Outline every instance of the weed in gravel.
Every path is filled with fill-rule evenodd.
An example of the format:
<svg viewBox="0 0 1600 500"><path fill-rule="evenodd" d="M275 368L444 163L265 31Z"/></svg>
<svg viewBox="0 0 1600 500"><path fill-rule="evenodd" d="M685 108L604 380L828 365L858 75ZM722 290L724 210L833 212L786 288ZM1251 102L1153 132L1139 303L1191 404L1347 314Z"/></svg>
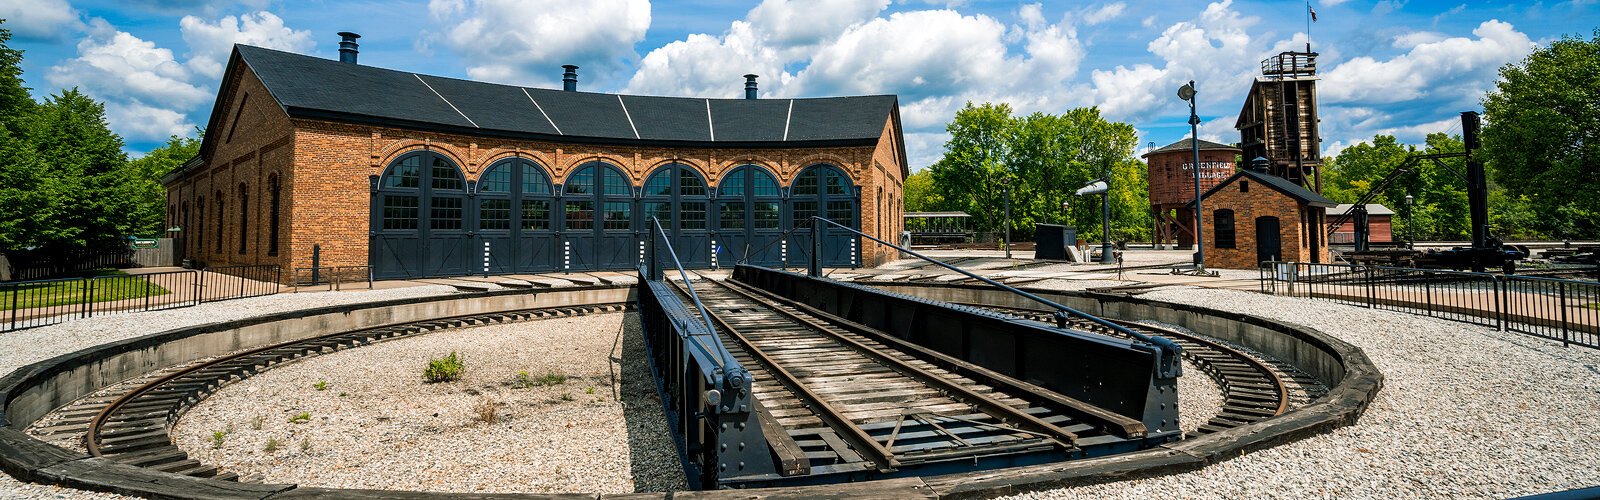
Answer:
<svg viewBox="0 0 1600 500"><path fill-rule="evenodd" d="M557 372L549 372L539 377L536 381L539 385L547 386L560 385L565 383L567 379L567 375Z"/></svg>
<svg viewBox="0 0 1600 500"><path fill-rule="evenodd" d="M309 452L311 449L311 443L308 438L303 438L300 444L300 451L303 453Z"/></svg>
<svg viewBox="0 0 1600 500"><path fill-rule="evenodd" d="M268 453L272 453L278 450L279 446L278 441L274 438L269 438L264 447L263 451Z"/></svg>
<svg viewBox="0 0 1600 500"><path fill-rule="evenodd" d="M329 384L325 381L320 381L312 386L318 391L324 391L328 388Z"/></svg>
<svg viewBox="0 0 1600 500"><path fill-rule="evenodd" d="M290 423L308 423L310 419L310 415L309 412L301 412L291 417L288 421Z"/></svg>
<svg viewBox="0 0 1600 500"><path fill-rule="evenodd" d="M253 430L262 430L264 423L264 417L259 415L253 417L250 424L250 428Z"/></svg>
<svg viewBox="0 0 1600 500"><path fill-rule="evenodd" d="M591 395L595 394L595 387L591 386L590 386L585 389L585 394Z"/></svg>
<svg viewBox="0 0 1600 500"><path fill-rule="evenodd" d="M513 387L519 389L525 389L530 388L536 385L531 375L526 371L519 371L509 383Z"/></svg>
<svg viewBox="0 0 1600 500"><path fill-rule="evenodd" d="M496 410L499 403L492 398L486 397L478 399L472 406L477 421L489 424L497 423L497 419Z"/></svg>
<svg viewBox="0 0 1600 500"><path fill-rule="evenodd" d="M548 372L542 375L536 377L525 371L519 371L512 379L509 383L510 386L520 389L525 389L538 386L552 386L565 384L568 378L565 374L558 372Z"/></svg>
<svg viewBox="0 0 1600 500"><path fill-rule="evenodd" d="M442 358L431 358L425 368L423 376L425 383L431 383L458 381L464 368L463 359L453 350L449 355Z"/></svg>
<svg viewBox="0 0 1600 500"><path fill-rule="evenodd" d="M344 392L339 392L338 395L340 397L344 397L348 396L348 393Z"/></svg>
<svg viewBox="0 0 1600 500"><path fill-rule="evenodd" d="M215 431L212 435L212 448L221 448L223 445L225 437L227 433L226 431Z"/></svg>
<svg viewBox="0 0 1600 500"><path fill-rule="evenodd" d="M573 397L571 393L563 393L561 396L561 400L564 401L573 401Z"/></svg>

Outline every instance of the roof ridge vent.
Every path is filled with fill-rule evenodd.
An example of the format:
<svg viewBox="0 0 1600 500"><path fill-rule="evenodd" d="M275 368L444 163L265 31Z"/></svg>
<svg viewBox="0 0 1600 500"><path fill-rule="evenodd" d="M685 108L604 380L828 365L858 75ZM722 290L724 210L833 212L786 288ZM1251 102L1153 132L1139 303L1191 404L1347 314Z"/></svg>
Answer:
<svg viewBox="0 0 1600 500"><path fill-rule="evenodd" d="M561 66L564 70L562 81L563 81L563 90L566 91L573 92L577 91L577 75L576 71L580 66L568 64Z"/></svg>
<svg viewBox="0 0 1600 500"><path fill-rule="evenodd" d="M358 46L357 40L362 36L353 32L339 32L338 34L341 38L339 45L339 60L344 63L357 64Z"/></svg>

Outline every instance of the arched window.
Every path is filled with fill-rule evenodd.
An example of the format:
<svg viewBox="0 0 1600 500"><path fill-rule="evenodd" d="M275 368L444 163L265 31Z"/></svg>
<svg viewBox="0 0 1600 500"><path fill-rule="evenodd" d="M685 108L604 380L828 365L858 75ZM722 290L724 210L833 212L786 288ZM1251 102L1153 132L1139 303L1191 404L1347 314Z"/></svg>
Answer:
<svg viewBox="0 0 1600 500"><path fill-rule="evenodd" d="M642 194L645 217L655 217L661 220L664 227L669 230L707 230L707 184L692 167L675 163L660 167L647 179Z"/></svg>
<svg viewBox="0 0 1600 500"><path fill-rule="evenodd" d="M782 200L778 181L770 171L758 165L740 165L719 180L718 195L719 208L718 239L722 259L747 262L759 265L776 265L781 263L783 254L780 246L782 219Z"/></svg>
<svg viewBox="0 0 1600 500"><path fill-rule="evenodd" d="M247 184L241 183L238 188L239 196L239 215L240 215L238 232L239 236L238 249L238 253L242 255L247 253L247 243L249 234L248 229L248 223L250 218L249 207L249 193Z"/></svg>
<svg viewBox="0 0 1600 500"><path fill-rule="evenodd" d="M267 255L272 256L278 255L279 243L281 196L280 191L281 187L278 175L274 174L268 178L269 200L269 222Z"/></svg>
<svg viewBox="0 0 1600 500"><path fill-rule="evenodd" d="M844 173L836 167L824 164L810 166L796 178L793 189L792 214L794 227L807 227L810 223L810 217L819 215L844 225L854 226L855 205L851 191L852 183Z"/></svg>
<svg viewBox="0 0 1600 500"><path fill-rule="evenodd" d="M215 193L214 203L216 208L215 214L216 216L215 239L215 253L220 254L224 253L225 227L225 221L226 217L224 195L223 191L219 190Z"/></svg>
<svg viewBox="0 0 1600 500"><path fill-rule="evenodd" d="M578 166L563 185L562 209L563 223L561 256L563 269L623 269L634 264L642 249L642 242L634 233L634 210L633 183L618 168L601 161L592 161Z"/></svg>
<svg viewBox="0 0 1600 500"><path fill-rule="evenodd" d="M1220 209L1214 211L1214 239L1216 248L1236 248L1236 238L1235 215L1233 209Z"/></svg>

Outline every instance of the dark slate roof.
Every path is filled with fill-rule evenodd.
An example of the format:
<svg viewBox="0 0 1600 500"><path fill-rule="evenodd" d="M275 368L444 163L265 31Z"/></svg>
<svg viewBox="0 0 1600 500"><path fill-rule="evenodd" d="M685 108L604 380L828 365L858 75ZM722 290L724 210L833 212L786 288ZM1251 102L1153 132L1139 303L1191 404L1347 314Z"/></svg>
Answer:
<svg viewBox="0 0 1600 500"><path fill-rule="evenodd" d="M1174 151L1192 151L1192 139L1186 138L1155 150L1149 151L1140 157L1148 157L1149 155ZM1201 151L1220 150L1242 151L1239 148L1228 145L1202 140L1199 140L1199 146Z"/></svg>
<svg viewBox="0 0 1600 500"><path fill-rule="evenodd" d="M1284 178L1269 174L1248 169L1240 169L1234 175L1218 184L1206 192L1201 199L1205 199L1242 177L1248 178L1293 198L1302 203L1313 206L1326 208L1337 206L1336 202Z"/></svg>
<svg viewBox="0 0 1600 500"><path fill-rule="evenodd" d="M876 144L890 119L898 119L898 101L893 95L799 99L716 99L620 95L521 87L402 72L238 44L234 55L245 63L291 117L431 129L447 132L576 142L689 146L807 146Z"/></svg>

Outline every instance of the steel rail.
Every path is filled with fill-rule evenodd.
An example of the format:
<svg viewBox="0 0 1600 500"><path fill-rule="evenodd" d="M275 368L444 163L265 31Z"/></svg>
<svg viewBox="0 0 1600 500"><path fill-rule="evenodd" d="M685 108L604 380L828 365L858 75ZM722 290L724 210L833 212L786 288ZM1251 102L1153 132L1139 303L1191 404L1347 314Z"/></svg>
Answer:
<svg viewBox="0 0 1600 500"><path fill-rule="evenodd" d="M89 454L94 457L103 457L99 435L112 414L132 400L175 380L199 371L273 350L290 347L300 344L308 344L354 333L429 323L437 323L546 310L569 309L574 307L549 307L499 313L461 315L400 324L350 330L296 340L283 342L222 356L181 369L141 385L133 390L125 393L105 406L89 421L85 436L85 445ZM626 309L628 303L603 303L575 307L602 307L620 305Z"/></svg>
<svg viewBox="0 0 1600 500"><path fill-rule="evenodd" d="M751 355L757 359L781 379L779 382L793 389L797 396L806 400L819 417L837 431L842 431L849 444L875 464L880 472L891 472L901 465L899 460L865 431L845 417L841 412L786 369L778 362L757 346L737 328L718 315L706 314L704 318L719 324ZM681 289L683 285L672 283Z"/></svg>
<svg viewBox="0 0 1600 500"><path fill-rule="evenodd" d="M1123 324L1131 328L1142 328L1161 331L1163 335L1195 343L1226 354L1251 366L1254 370L1263 374L1274 387L1278 403L1273 415L1280 415L1287 411L1287 406L1290 399L1287 386L1276 370L1238 350L1224 344L1169 328L1119 319L1108 319L1111 321ZM955 303L964 306L991 309L999 311L1020 311L1043 315L1051 313L1045 310L971 303Z"/></svg>
<svg viewBox="0 0 1600 500"><path fill-rule="evenodd" d="M897 357L831 330L831 326L782 308L785 304L753 294L743 289L744 285L735 286L721 281L716 284L758 303L765 305L782 315L804 324L850 348L877 360L881 363L909 377L939 388L1003 420L1011 420L1034 427L1033 431L1045 434L1063 448L1069 450L1077 449L1077 435L1026 412L926 370L916 367Z"/></svg>
<svg viewBox="0 0 1600 500"><path fill-rule="evenodd" d="M750 291L818 317L824 318L856 333L908 352L924 356L926 361L941 364L946 369L988 379L989 385L999 385L1046 400L1081 420L1094 422L1125 438L1134 439L1146 437L1149 432L1143 422L1058 393L1054 391L896 337L794 300L779 296L771 292L736 282Z"/></svg>
<svg viewBox="0 0 1600 500"><path fill-rule="evenodd" d="M998 288L1054 308L1058 315L1058 326L1064 324L1066 316L1073 316L1090 321L1117 332L1153 345L1167 357L1174 357L1181 352L1181 348L1169 340L1156 336L1151 336L1133 331L1100 318L1044 298L928 257L907 248L891 243L836 222L819 216L812 216L813 220L832 225L873 241L879 243ZM1163 363L1170 363L1170 366L1158 366L1159 375L1170 378L1175 378L1181 374L1180 363L1163 359Z"/></svg>

